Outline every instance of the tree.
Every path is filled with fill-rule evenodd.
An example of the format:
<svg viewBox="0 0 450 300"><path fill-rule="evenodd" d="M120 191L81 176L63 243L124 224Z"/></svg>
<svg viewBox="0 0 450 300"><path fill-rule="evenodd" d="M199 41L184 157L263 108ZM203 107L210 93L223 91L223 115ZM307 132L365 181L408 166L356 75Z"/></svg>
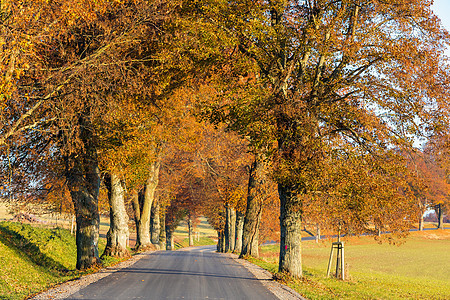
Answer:
<svg viewBox="0 0 450 300"><path fill-rule="evenodd" d="M248 148L247 143L234 134L230 133L225 133L222 128L217 128L219 129L207 131L202 142L204 146L203 151L198 153L205 173L205 184L215 201L217 206L212 206L213 212L217 212L218 206L223 206L224 227L217 229L223 240L224 246L222 250L225 252L234 251L236 239L236 207L241 211L246 194L245 188L246 186L247 168L251 155L245 152ZM211 214L211 212L207 212L207 216ZM217 225L223 225L219 221Z"/></svg>
<svg viewBox="0 0 450 300"><path fill-rule="evenodd" d="M423 218L426 211L429 207L430 201L427 196L427 191L428 189L427 182L430 178L428 177L429 173L427 169L423 154L422 152L414 153L407 153L405 156L407 157L408 167L411 173L411 176L408 182L417 200L417 205L419 209L419 230L422 231L424 226L423 222L424 220Z"/></svg>
<svg viewBox="0 0 450 300"><path fill-rule="evenodd" d="M433 174L431 182L432 190L431 188L434 206L438 219L438 228L443 229L443 224L444 212L448 212L450 205L449 197L450 169L449 151L450 147L449 128L448 124L441 122L434 135L430 139L427 144L424 152L428 155L428 159L432 174Z"/></svg>
<svg viewBox="0 0 450 300"><path fill-rule="evenodd" d="M437 115L448 113L448 71L443 63L442 49L449 40L448 33L442 29L431 11L429 1L327 1L195 1L189 8L200 18L199 23L208 23L203 27L220 40L230 51L223 51L226 55L233 54L235 61L244 59L256 65L242 76L254 73L254 80L242 85L235 71L238 67L226 69L221 76L228 80L227 87L220 93L217 103L211 109L220 110L227 116L230 127L251 138L254 145L267 145L268 154L274 164L274 177L278 185L280 204L280 227L281 231L279 271L289 273L295 277L302 277L300 235L303 213L302 204L309 199L313 199L322 186L314 180L325 174L325 168L333 165L329 161L336 152L351 153L355 147L361 160L371 154L380 162L380 178L392 170L383 182L390 191L396 190L387 180L391 176L398 177L401 172L393 170L391 166L383 168L383 162L397 156L390 148L412 148L411 136L420 135ZM403 219L408 218L411 212L398 210L394 212L377 207L365 207L367 213L373 213L379 218L400 220L389 224L404 230ZM357 197L349 208L359 209L363 197ZM395 203L401 203L405 198L398 195L390 200L390 208ZM258 124L265 124L264 134L254 134Z"/></svg>
<svg viewBox="0 0 450 300"><path fill-rule="evenodd" d="M420 221L420 228L423 228L423 216L426 210L433 207L436 211L438 216L438 228L443 229L443 211L448 210L450 186L447 181L444 169L433 151L433 142L430 142L425 145L425 150L417 153L413 153L409 155L411 163L414 169L413 172L416 176L415 180L411 180L413 185L415 185L413 189L416 196L418 198L421 216Z"/></svg>
<svg viewBox="0 0 450 300"><path fill-rule="evenodd" d="M174 7L162 1L149 2L145 1L124 2L120 1L101 2L97 1L60 1L10 1L2 2L2 50L2 69L9 76L3 77L1 105L7 109L2 111L2 126L0 130L0 145L5 148L13 145L12 141L23 140L30 136L43 136L43 141L48 141L47 148L52 150L53 155L59 157L74 204L77 217L77 268L82 269L90 267L98 261L97 247L98 235L98 193L100 185L100 172L98 166L98 152L104 141L100 133L102 118L111 108L122 107L124 95L146 105L154 105L166 91L172 89L171 80L173 72L154 72L159 67L155 56L161 43L158 29L168 17ZM25 150L33 151L37 145Z"/></svg>
<svg viewBox="0 0 450 300"><path fill-rule="evenodd" d="M144 189L139 191L136 190L133 192L132 201L135 214L135 219L137 235L136 246L135 245L136 250L142 250L147 248L151 245L150 232L150 220L152 203L153 203L155 195L155 191L158 185L159 179L159 174L160 162L156 160L149 168L149 174Z"/></svg>
<svg viewBox="0 0 450 300"><path fill-rule="evenodd" d="M127 248L127 244L129 236L128 225L128 217L125 206L124 197L124 190L119 176L116 173L106 174L104 181L107 188L110 207L110 227L107 234L107 243L102 256L114 256L119 257L130 256Z"/></svg>
<svg viewBox="0 0 450 300"><path fill-rule="evenodd" d="M153 200L152 207L150 223L150 229L151 241L154 246L155 244L157 248L159 248L159 244L161 228L160 208L160 204L158 200L158 198L156 198L154 202Z"/></svg>
<svg viewBox="0 0 450 300"><path fill-rule="evenodd" d="M255 257L259 257L259 228L263 209L264 193L263 189L264 185L267 180L266 176L264 163L260 157L256 157L250 166L247 197L247 210L246 208L243 227L242 244L242 250L240 253L240 257L244 257L250 255Z"/></svg>

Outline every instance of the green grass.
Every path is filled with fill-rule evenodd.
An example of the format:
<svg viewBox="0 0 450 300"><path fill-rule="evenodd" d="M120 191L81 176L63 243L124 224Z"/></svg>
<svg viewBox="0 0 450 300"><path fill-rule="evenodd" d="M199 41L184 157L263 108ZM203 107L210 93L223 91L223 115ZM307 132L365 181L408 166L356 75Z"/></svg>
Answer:
<svg viewBox="0 0 450 300"><path fill-rule="evenodd" d="M37 228L30 225L11 222L0 222L0 299L22 299L27 296L36 293L56 284L80 276L79 272L75 271L76 248L74 237L66 230L41 228Z"/></svg>
<svg viewBox="0 0 450 300"><path fill-rule="evenodd" d="M369 238L355 238L345 242L345 257L348 270L349 280L343 281L332 278L326 278L326 272L331 247L330 242L319 243L303 242L303 270L305 275L303 280L287 280L287 284L309 299L450 299L450 243L449 234L440 230L426 233L413 233L402 246L384 244L380 245ZM277 273L278 255L278 245L271 245L261 247L261 259L249 258L253 263L257 264L273 273Z"/></svg>
<svg viewBox="0 0 450 300"><path fill-rule="evenodd" d="M194 240L194 245L192 246L197 246L216 245L217 243L217 242L208 237L201 237L199 240L195 239ZM174 243L175 247L176 250L181 248L188 247L189 247L189 242L188 238L186 238L182 240Z"/></svg>
<svg viewBox="0 0 450 300"><path fill-rule="evenodd" d="M210 226L206 218L204 217L199 217L199 222L194 229L194 232L198 232L200 233L200 237L215 237L217 236L217 232ZM174 236L183 239L188 237L188 229L186 221L182 220L180 223L177 227L174 232Z"/></svg>
<svg viewBox="0 0 450 300"><path fill-rule="evenodd" d="M216 231L210 226L205 217L200 217L199 220L200 221L197 225L194 230L195 233L199 232L199 240L197 240L197 234L194 234L194 246L200 246L213 245L218 244L216 240L212 239L212 237L216 237L217 235ZM188 233L188 229L186 221L182 221L176 229L174 233L174 239L175 249L185 248L189 246Z"/></svg>
<svg viewBox="0 0 450 300"><path fill-rule="evenodd" d="M69 230L58 228L51 228L37 227L22 223L4 221L0 223L0 299L22 299L47 289L59 283L76 278L87 273L94 272L95 269L89 270L82 272L75 270L76 258L76 250L75 237L71 235ZM112 265L120 261L119 259L108 257L102 261L103 266L107 266ZM99 245L99 250L101 254L105 246L104 240L100 240Z"/></svg>

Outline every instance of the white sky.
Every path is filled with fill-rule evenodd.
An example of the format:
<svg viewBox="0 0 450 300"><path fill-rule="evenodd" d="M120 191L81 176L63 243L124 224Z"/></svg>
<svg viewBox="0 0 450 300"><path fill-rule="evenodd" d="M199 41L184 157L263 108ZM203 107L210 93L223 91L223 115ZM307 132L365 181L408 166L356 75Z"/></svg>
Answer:
<svg viewBox="0 0 450 300"><path fill-rule="evenodd" d="M441 20L444 27L450 32L450 0L434 0L434 3L432 7L435 13ZM450 55L450 49L448 49L446 53L449 57Z"/></svg>

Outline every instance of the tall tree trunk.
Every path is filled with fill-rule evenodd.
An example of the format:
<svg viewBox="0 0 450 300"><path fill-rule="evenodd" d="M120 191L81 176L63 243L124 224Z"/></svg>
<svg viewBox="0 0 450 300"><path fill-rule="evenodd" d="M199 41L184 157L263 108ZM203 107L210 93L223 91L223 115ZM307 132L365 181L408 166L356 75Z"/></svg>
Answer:
<svg viewBox="0 0 450 300"><path fill-rule="evenodd" d="M220 248L221 242L221 236L220 231L217 231L218 240L216 248L217 250L217 252L222 252Z"/></svg>
<svg viewBox="0 0 450 300"><path fill-rule="evenodd" d="M194 238L193 227L193 223L190 212L188 215L187 223L188 227L188 232L189 246L193 246L194 244Z"/></svg>
<svg viewBox="0 0 450 300"><path fill-rule="evenodd" d="M98 263L99 259L98 246L99 226L98 198L100 186L100 176L96 148L94 141L94 137L87 118L80 117L80 132L79 136L84 146L78 153L72 153L64 156L65 164L65 175L72 200L74 204L76 220L76 234L77 256L76 269L86 269L91 267Z"/></svg>
<svg viewBox="0 0 450 300"><path fill-rule="evenodd" d="M227 205L225 210L226 210L225 234L225 252L229 252L233 250L234 250L235 242L235 234L236 214L235 209Z"/></svg>
<svg viewBox="0 0 450 300"><path fill-rule="evenodd" d="M425 211L424 211L425 206L420 200L419 202L419 209L420 213L419 218L419 231L423 231L424 227L424 215Z"/></svg>
<svg viewBox="0 0 450 300"><path fill-rule="evenodd" d="M424 217L422 213L419 218L419 231L423 231L424 229Z"/></svg>
<svg viewBox="0 0 450 300"><path fill-rule="evenodd" d="M217 232L218 234L218 238L217 251L222 253L225 252L225 234L223 230L221 230Z"/></svg>
<svg viewBox="0 0 450 300"><path fill-rule="evenodd" d="M438 229L444 229L443 217L444 217L442 208L442 204L437 204L435 207L435 211L437 216L438 222Z"/></svg>
<svg viewBox="0 0 450 300"><path fill-rule="evenodd" d="M263 165L256 157L250 168L249 176L247 200L247 208L245 214L243 229L241 258L247 256L259 257L259 252L258 248L259 240L259 229L262 212L262 193L261 189L264 178L263 171Z"/></svg>
<svg viewBox="0 0 450 300"><path fill-rule="evenodd" d="M134 195L132 199L136 217L135 216L137 236L135 250L144 250L151 245L150 234L150 219L151 209L154 198L154 194L158 183L160 163L157 161L151 164L149 172L149 176L145 186L143 194Z"/></svg>
<svg viewBox="0 0 450 300"><path fill-rule="evenodd" d="M159 239L159 246L160 250L164 250L166 248L165 243L166 245L166 232L164 227L164 230L160 230ZM165 224L165 220L166 216L164 212L161 216L160 224Z"/></svg>
<svg viewBox="0 0 450 300"><path fill-rule="evenodd" d="M301 202L298 195L294 194L291 188L283 185L279 184L278 189L280 200L280 245L279 268L279 272L288 272L293 278L298 278L302 277L301 243L301 219L302 217Z"/></svg>
<svg viewBox="0 0 450 300"><path fill-rule="evenodd" d="M234 252L241 253L242 249L242 244L243 228L245 215L243 212L237 211L236 214L236 228L235 230L236 234L235 243Z"/></svg>
<svg viewBox="0 0 450 300"><path fill-rule="evenodd" d="M127 242L129 234L128 225L128 221L129 219L125 208L124 197L124 191L118 175L113 172L110 174L106 175L104 181L108 191L110 210L110 227L107 234L107 244L103 253L102 256L106 256L125 257L130 255L127 246Z"/></svg>
<svg viewBox="0 0 450 300"><path fill-rule="evenodd" d="M166 250L175 250L174 246L174 242L173 231L175 231L171 228L172 227L167 225L165 226L166 238Z"/></svg>
<svg viewBox="0 0 450 300"><path fill-rule="evenodd" d="M152 205L151 224L151 240L152 244L160 246L159 245L160 233L161 229L160 216L160 206L159 201L155 200Z"/></svg>
<svg viewBox="0 0 450 300"><path fill-rule="evenodd" d="M132 192L131 197L131 201L134 213L134 220L136 228L136 242L135 246L137 246L137 241L140 240L139 233L140 235L140 230L138 230L140 225L141 212L139 195L139 191L135 189Z"/></svg>

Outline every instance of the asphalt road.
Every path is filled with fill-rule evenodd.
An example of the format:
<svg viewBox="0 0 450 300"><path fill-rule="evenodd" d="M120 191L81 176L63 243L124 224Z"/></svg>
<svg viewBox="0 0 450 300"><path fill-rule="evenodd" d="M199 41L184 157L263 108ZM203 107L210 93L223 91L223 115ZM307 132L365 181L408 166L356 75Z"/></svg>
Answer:
<svg viewBox="0 0 450 300"><path fill-rule="evenodd" d="M257 300L270 299L278 299L257 280L249 271L229 257L215 252L215 246L187 248L177 251L160 251L154 252L143 258L130 267L122 269L90 285L66 299L253 299Z"/></svg>

